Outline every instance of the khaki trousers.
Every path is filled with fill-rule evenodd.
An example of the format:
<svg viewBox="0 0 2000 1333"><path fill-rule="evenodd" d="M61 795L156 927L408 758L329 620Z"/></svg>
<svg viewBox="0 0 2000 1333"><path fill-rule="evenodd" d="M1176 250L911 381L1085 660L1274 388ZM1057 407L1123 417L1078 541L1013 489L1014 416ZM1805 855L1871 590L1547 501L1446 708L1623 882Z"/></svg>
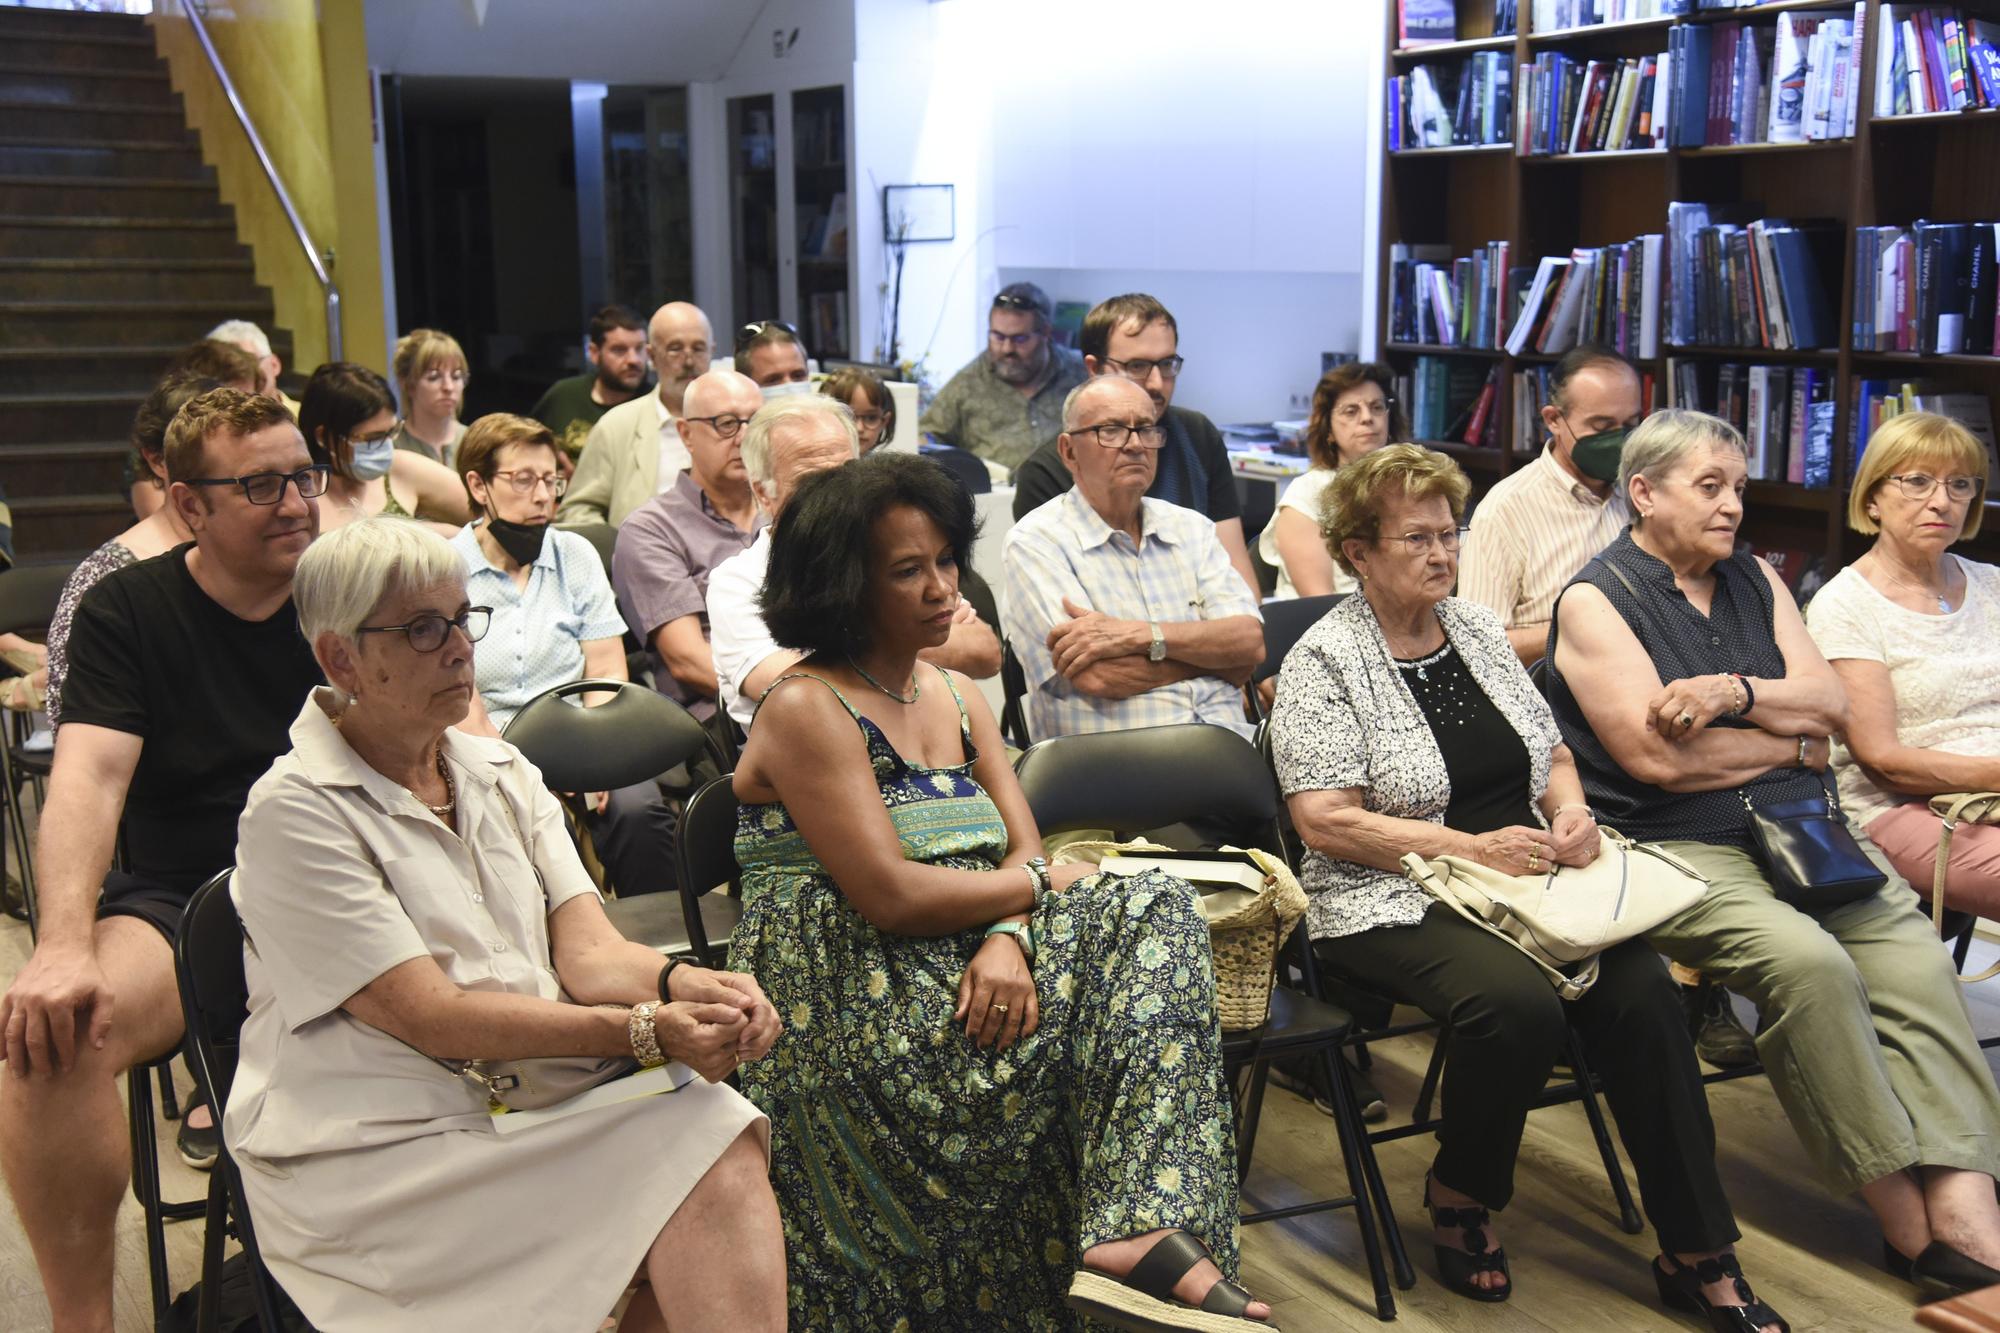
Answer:
<svg viewBox="0 0 2000 1333"><path fill-rule="evenodd" d="M1680 841L1662 844L1711 881L1704 899L1647 936L1659 952L1752 1000L1763 1019L1755 1044L1784 1111L1817 1169L1836 1192L1849 1193L1870 1181L1919 1164L1995 1173L2000 1167L2000 1095L1976 1041L1950 958L1910 888L1860 828L1850 825L1862 847L1891 878L1878 893L1816 917L1778 902L1752 853L1732 847Z"/></svg>

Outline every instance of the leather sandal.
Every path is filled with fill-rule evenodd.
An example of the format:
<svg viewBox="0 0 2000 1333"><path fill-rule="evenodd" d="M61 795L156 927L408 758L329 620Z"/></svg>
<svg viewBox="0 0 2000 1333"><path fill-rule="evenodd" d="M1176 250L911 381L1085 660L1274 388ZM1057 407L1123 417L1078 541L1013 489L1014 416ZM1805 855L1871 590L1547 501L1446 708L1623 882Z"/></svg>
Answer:
<svg viewBox="0 0 2000 1333"><path fill-rule="evenodd" d="M1245 1315L1253 1296L1241 1286L1223 1277L1214 1283L1198 1308L1173 1298L1174 1286L1197 1264L1213 1257L1200 1240L1185 1231L1175 1230L1159 1240L1122 1279L1088 1268L1080 1268L1074 1276L1066 1304L1095 1321L1134 1333L1243 1333L1247 1329L1274 1329L1277 1325Z"/></svg>
<svg viewBox="0 0 2000 1333"><path fill-rule="evenodd" d="M1885 1267L1892 1275L1917 1285L1927 1300L1940 1300L1978 1290L2000 1283L2000 1272L1959 1251L1945 1242L1934 1240L1913 1259L1904 1255L1885 1239L1883 1250Z"/></svg>
<svg viewBox="0 0 2000 1333"><path fill-rule="evenodd" d="M1714 1333L1759 1333L1767 1326L1775 1326L1783 1333L1790 1333L1790 1325L1767 1304L1756 1300L1733 1252L1702 1261L1692 1267L1682 1265L1669 1254L1662 1254L1652 1267L1662 1305L1704 1317ZM1737 1296L1745 1303L1739 1306L1711 1304L1703 1291L1703 1286L1726 1278L1733 1279Z"/></svg>
<svg viewBox="0 0 2000 1333"><path fill-rule="evenodd" d="M1503 1247L1488 1248L1484 1228L1490 1224L1490 1211L1484 1207L1438 1206L1431 1201L1432 1173L1426 1172L1422 1205L1430 1215L1433 1228L1459 1227L1463 1229L1463 1248L1434 1245L1441 1281L1451 1291L1472 1300L1488 1303L1504 1302L1511 1294L1511 1273ZM1474 1279L1483 1272L1495 1272L1505 1279L1501 1285L1491 1288L1482 1287Z"/></svg>

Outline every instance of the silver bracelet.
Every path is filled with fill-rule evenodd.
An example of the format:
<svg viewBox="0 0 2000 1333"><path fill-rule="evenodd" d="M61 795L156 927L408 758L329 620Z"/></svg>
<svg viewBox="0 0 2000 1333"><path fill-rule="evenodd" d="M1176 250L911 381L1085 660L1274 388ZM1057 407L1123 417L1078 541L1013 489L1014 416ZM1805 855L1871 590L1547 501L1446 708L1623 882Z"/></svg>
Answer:
<svg viewBox="0 0 2000 1333"><path fill-rule="evenodd" d="M1803 734L1798 737L1798 754L1797 763L1799 767L1804 768L1809 767L1808 756L1810 738Z"/></svg>
<svg viewBox="0 0 2000 1333"><path fill-rule="evenodd" d="M665 1057L659 1044L653 1018L661 1003L656 1000L648 1000L634 1007L628 1016L628 1037L634 1057L642 1067L654 1067L665 1063Z"/></svg>

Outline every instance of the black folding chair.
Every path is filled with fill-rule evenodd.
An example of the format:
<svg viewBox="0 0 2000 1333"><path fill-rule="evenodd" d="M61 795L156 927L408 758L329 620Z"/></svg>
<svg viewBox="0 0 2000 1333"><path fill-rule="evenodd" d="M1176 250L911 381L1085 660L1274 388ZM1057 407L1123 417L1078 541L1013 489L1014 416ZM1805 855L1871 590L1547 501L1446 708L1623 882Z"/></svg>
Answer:
<svg viewBox="0 0 2000 1333"><path fill-rule="evenodd" d="M45 793L45 783L52 766L52 751L24 749L30 733L28 715L16 713L9 715L4 749L6 834L18 848L22 894L21 915L28 921L32 939L38 928L35 870L22 792L32 785L38 807ZM74 564L13 567L0 572L0 633L37 633L46 631L54 619L60 596L75 568ZM4 872L4 857L0 857L0 872Z"/></svg>
<svg viewBox="0 0 2000 1333"><path fill-rule="evenodd" d="M1248 692L1254 717L1260 721L1269 716L1257 687L1264 681L1276 676L1281 668L1285 657L1303 634L1344 598L1345 594L1329 594L1302 598L1269 600L1261 605L1265 643L1265 657L1253 671Z"/></svg>
<svg viewBox="0 0 2000 1333"><path fill-rule="evenodd" d="M1225 727L1188 724L1054 738L1034 745L1017 760L1017 773L1038 827L1045 834L1098 828L1128 834L1189 822L1229 834L1232 841L1277 852L1283 847L1277 826L1278 794L1268 768L1253 746ZM1304 989L1275 986L1268 1018L1260 1028L1223 1034L1223 1057L1239 1133L1238 1170L1248 1173L1271 1059L1317 1055L1333 1090L1334 1121L1350 1191L1345 1195L1243 1214L1245 1224L1349 1207L1355 1208L1380 1320L1395 1318L1395 1302L1377 1228L1376 1211L1387 1206L1345 1064L1336 1054L1353 1029L1351 1015L1318 996L1312 958L1302 946L1291 950L1299 962Z"/></svg>
<svg viewBox="0 0 2000 1333"><path fill-rule="evenodd" d="M533 699L510 721L502 736L540 769L545 782L555 791L565 793L580 826L582 821L581 793L619 789L655 780L703 755L724 771L728 758L713 734L687 711L650 688L628 681L586 679L556 686ZM606 905L607 914L626 938L647 944L666 954L691 954L702 925L699 914L674 921L673 895L644 893L615 898ZM569 702L572 697L600 691L614 696L589 708ZM692 902L683 894L683 907Z"/></svg>
<svg viewBox="0 0 2000 1333"><path fill-rule="evenodd" d="M733 931L742 917L742 904L737 892L741 874L733 850L738 808L731 775L725 774L699 788L683 808L676 850L683 915L689 937L689 953L701 964L715 969L724 966Z"/></svg>
<svg viewBox="0 0 2000 1333"><path fill-rule="evenodd" d="M1032 740L1026 721L1025 698L1028 688L1023 667L1010 645L1003 640L1003 656L1001 672L1003 707L1000 719L1001 732L1006 742L1023 751L1030 747Z"/></svg>
<svg viewBox="0 0 2000 1333"><path fill-rule="evenodd" d="M188 1035L187 1045L195 1076L220 1122L237 1067L240 1032L248 1011L243 959L244 933L229 893L230 871L224 870L199 888L191 899L174 944L176 973ZM225 1144L212 1175L207 1203L200 1295L197 1304L197 1329L209 1333L217 1327L224 1234L233 1231L245 1254L259 1324L267 1331L292 1326L279 1321L278 1310L291 1305L263 1264L238 1169ZM164 1266L156 1270L155 1310L160 1312Z"/></svg>

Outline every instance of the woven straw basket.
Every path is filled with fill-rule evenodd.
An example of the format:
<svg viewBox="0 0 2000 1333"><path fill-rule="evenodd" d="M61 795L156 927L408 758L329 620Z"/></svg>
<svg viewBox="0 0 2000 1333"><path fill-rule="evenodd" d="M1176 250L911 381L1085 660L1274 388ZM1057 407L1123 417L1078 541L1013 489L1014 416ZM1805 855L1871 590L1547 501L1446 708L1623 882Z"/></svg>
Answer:
<svg viewBox="0 0 2000 1333"><path fill-rule="evenodd" d="M1286 863L1262 850L1224 847L1225 851L1244 851L1267 873L1263 890L1225 915L1210 916L1208 897L1203 899L1203 915L1208 919L1218 1009L1223 1030L1240 1031L1261 1026L1267 1018L1278 949L1307 910L1307 897ZM1053 858L1057 863L1084 861L1094 864L1113 852L1144 850L1172 854L1172 849L1140 840L1131 842L1075 841L1061 848Z"/></svg>

